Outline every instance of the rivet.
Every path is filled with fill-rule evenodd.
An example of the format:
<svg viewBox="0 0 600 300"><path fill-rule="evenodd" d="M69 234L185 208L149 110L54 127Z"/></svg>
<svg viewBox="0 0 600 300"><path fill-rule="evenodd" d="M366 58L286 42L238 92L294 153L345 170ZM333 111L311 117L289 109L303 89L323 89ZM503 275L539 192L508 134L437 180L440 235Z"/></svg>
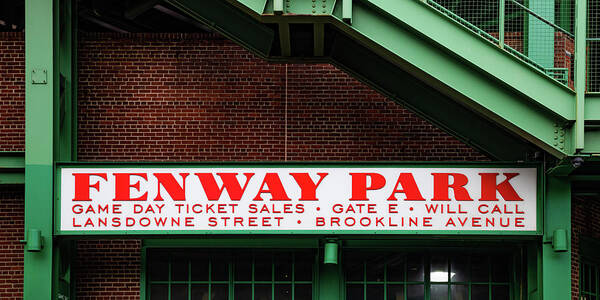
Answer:
<svg viewBox="0 0 600 300"><path fill-rule="evenodd" d="M561 145L560 148L561 150L565 148Z"/></svg>
<svg viewBox="0 0 600 300"><path fill-rule="evenodd" d="M321 11L324 13L326 13L326 10Z"/></svg>
<svg viewBox="0 0 600 300"><path fill-rule="evenodd" d="M554 125L553 123L554 127L558 127L558 126L555 122Z"/></svg>
<svg viewBox="0 0 600 300"><path fill-rule="evenodd" d="M557 140L559 138L556 136L554 136L554 139Z"/></svg>
<svg viewBox="0 0 600 300"><path fill-rule="evenodd" d="M564 138L561 138L560 141L562 144L564 142Z"/></svg>
<svg viewBox="0 0 600 300"><path fill-rule="evenodd" d="M312 12L315 13L317 11L313 9Z"/></svg>
<svg viewBox="0 0 600 300"><path fill-rule="evenodd" d="M327 5L323 4L323 8L327 7L325 6Z"/></svg>
<svg viewBox="0 0 600 300"><path fill-rule="evenodd" d="M558 144L555 140L554 145L555 146L559 145Z"/></svg>
<svg viewBox="0 0 600 300"><path fill-rule="evenodd" d="M317 6L314 4L311 6L314 8Z"/></svg>

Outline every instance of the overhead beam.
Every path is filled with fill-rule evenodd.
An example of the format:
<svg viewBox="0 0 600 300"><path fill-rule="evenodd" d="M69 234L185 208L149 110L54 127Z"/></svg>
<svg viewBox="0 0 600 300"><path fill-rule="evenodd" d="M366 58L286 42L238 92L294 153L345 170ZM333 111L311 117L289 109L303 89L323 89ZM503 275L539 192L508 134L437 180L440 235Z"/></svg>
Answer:
<svg viewBox="0 0 600 300"><path fill-rule="evenodd" d="M254 52L258 55L264 58L269 56L273 42L275 39L275 31L259 22L225 1L217 0L206 0L202 1L190 0L165 0L170 4L176 7L195 19L201 22L230 39L241 44ZM256 1L258 4L262 1Z"/></svg>
<svg viewBox="0 0 600 300"><path fill-rule="evenodd" d="M127 19L132 20L136 18L138 16L151 9L157 4L163 1L161 0L140 0L130 7L124 12L124 15Z"/></svg>
<svg viewBox="0 0 600 300"><path fill-rule="evenodd" d="M353 25L341 27L349 34L357 39L371 50L447 95L451 96L458 102L483 115L556 156L563 157L571 153L571 134L565 117L573 116L574 98L572 92L566 93L565 104L561 104L563 116L552 112L531 100L524 94L481 70L479 65L474 65L456 58L456 54L441 46L437 42L416 34L409 28L400 25L391 18L386 18L378 8L357 2L353 6ZM399 18L421 24L420 17L414 17L410 12L427 19L432 18L432 26L440 29L456 39L452 44L461 44L474 49L457 49L474 53L474 56L487 55L492 57L478 57L487 64L493 64L495 69L505 69L504 64L515 67L514 75L504 74L508 77L512 76L521 77L522 82L518 85L530 84L540 89L547 87L551 90L557 88L562 91L564 89L551 81L547 81L524 65L488 42L474 37L471 33L455 25L436 15L426 16L435 12L415 1L400 1L401 5L391 5L385 13L396 13ZM409 11L398 12L403 8ZM439 38L445 40L450 37ZM559 136L562 131L565 135Z"/></svg>
<svg viewBox="0 0 600 300"><path fill-rule="evenodd" d="M291 56L291 44L290 31L290 27L288 23L280 23L278 27L279 29L279 35L281 54L282 56L287 57Z"/></svg>
<svg viewBox="0 0 600 300"><path fill-rule="evenodd" d="M323 56L324 54L325 33L324 30L325 24L323 23L316 23L314 24L313 25L313 37L314 55L317 56Z"/></svg>
<svg viewBox="0 0 600 300"><path fill-rule="evenodd" d="M333 64L408 108L439 127L445 130L460 140L497 160L515 161L528 159L527 154L534 154L536 148L530 145L520 138L511 134L495 125L486 118L475 113L417 79L413 75L390 63L367 48L354 43L351 39L342 35L336 35L330 55L333 60Z"/></svg>

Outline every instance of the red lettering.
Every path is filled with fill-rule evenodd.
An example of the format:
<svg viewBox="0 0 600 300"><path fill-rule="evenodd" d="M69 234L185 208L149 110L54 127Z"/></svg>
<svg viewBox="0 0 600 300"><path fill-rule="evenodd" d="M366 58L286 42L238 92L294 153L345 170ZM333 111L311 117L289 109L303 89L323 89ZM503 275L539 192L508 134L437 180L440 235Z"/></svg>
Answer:
<svg viewBox="0 0 600 300"><path fill-rule="evenodd" d="M293 177L301 189L301 197L298 199L301 201L319 201L316 197L316 190L323 180L329 173L316 173L321 177L316 184L315 184L308 173L289 173Z"/></svg>
<svg viewBox="0 0 600 300"><path fill-rule="evenodd" d="M367 197L367 191L380 189L385 186L386 181L384 177L380 174L376 173L349 173L352 177L352 197L348 200L355 201L364 201L369 200ZM371 178L371 182L370 185L367 185L367 178Z"/></svg>
<svg viewBox="0 0 600 300"><path fill-rule="evenodd" d="M405 193L406 197L405 201L425 201L420 192L413 176L412 173L401 173L399 176L391 195L389 196L387 200L398 200L395 196L396 193ZM398 189L399 184L404 189Z"/></svg>
<svg viewBox="0 0 600 300"><path fill-rule="evenodd" d="M75 193L73 201L91 201L90 194L90 188L94 188L97 191L99 191L99 181L93 184L90 184L90 177L95 176L99 177L107 181L107 173L78 173L73 175L74 177Z"/></svg>
<svg viewBox="0 0 600 300"><path fill-rule="evenodd" d="M449 201L449 188L453 189L455 199L459 201L472 201L473 199L469 196L468 192L464 187L468 182L468 178L464 174L456 173L432 173L434 180L434 195L432 199L434 201ZM449 179L450 177L454 178L452 184L449 183Z"/></svg>
<svg viewBox="0 0 600 300"><path fill-rule="evenodd" d="M482 182L481 185L481 201L498 201L497 195L496 191L498 191L505 201L523 201L509 181L513 178L519 175L519 173L503 173L505 180L498 184L496 182L496 178L499 173L479 173Z"/></svg>
<svg viewBox="0 0 600 300"><path fill-rule="evenodd" d="M212 173L194 173L199 179L207 196L207 199L212 201L219 200L221 196L223 191L226 190L231 200L239 201L241 199L250 180L253 177L254 173L243 173L246 178L246 181L243 187L240 184L237 178L238 173L216 173L223 180L223 185L219 187Z"/></svg>
<svg viewBox="0 0 600 300"><path fill-rule="evenodd" d="M114 201L146 201L147 199L148 192L146 192L141 196L137 198L131 198L130 192L130 188L134 188L138 191L140 191L140 180L133 184L131 184L130 179L131 176L137 176L147 180L147 173L114 173L115 181L115 194Z"/></svg>
<svg viewBox="0 0 600 300"><path fill-rule="evenodd" d="M276 201L289 201L291 200L287 195L284 188L282 183L277 173L267 173L264 178L260 188L257 194L253 200L257 201L261 201L263 200L261 196L262 193L270 193L272 197L271 196L271 200ZM265 190L265 184L268 187Z"/></svg>
<svg viewBox="0 0 600 300"><path fill-rule="evenodd" d="M185 181L189 173L179 173L183 180L183 184L179 185L172 173L152 173L157 178L158 182L157 187L158 190L157 195L154 200L157 201L162 201L164 200L161 195L161 184L174 201L185 201L185 188L186 184Z"/></svg>

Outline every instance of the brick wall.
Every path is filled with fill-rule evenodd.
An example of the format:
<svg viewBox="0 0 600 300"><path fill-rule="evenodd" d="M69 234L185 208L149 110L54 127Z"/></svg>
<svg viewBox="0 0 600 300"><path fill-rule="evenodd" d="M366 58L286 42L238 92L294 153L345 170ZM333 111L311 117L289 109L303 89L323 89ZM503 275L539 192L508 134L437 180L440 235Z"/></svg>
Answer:
<svg viewBox="0 0 600 300"><path fill-rule="evenodd" d="M213 160L279 160L324 160L487 160L482 155L340 71L329 65L283 64L266 63L235 44L214 35L184 34L138 34L134 35L90 34L80 38L79 102L79 157L83 160L160 160L198 161Z"/></svg>
<svg viewBox="0 0 600 300"><path fill-rule="evenodd" d="M587 197L575 197L572 201L572 286L572 300L579 300L579 269L580 259L579 244L581 236L600 240L600 198L596 196L596 197L589 196Z"/></svg>
<svg viewBox="0 0 600 300"><path fill-rule="evenodd" d="M235 44L216 35L186 34L87 34L79 38L79 120L78 155L82 161L194 161L221 160L230 161L337 160L350 161L383 160L488 160L484 156L331 66L298 64L291 65L267 63ZM79 270L84 270L77 282L78 297L89 299L111 295L126 298L139 298L139 254L140 241L87 241L79 244Z"/></svg>
<svg viewBox="0 0 600 300"><path fill-rule="evenodd" d="M0 32L0 151L24 151L24 93L25 89L24 82L24 37L23 33L11 32Z"/></svg>
<svg viewBox="0 0 600 300"><path fill-rule="evenodd" d="M12 186L0 185L0 299L18 299L22 298L23 281L23 258L24 248L20 240L22 240L24 235L24 192L22 186Z"/></svg>

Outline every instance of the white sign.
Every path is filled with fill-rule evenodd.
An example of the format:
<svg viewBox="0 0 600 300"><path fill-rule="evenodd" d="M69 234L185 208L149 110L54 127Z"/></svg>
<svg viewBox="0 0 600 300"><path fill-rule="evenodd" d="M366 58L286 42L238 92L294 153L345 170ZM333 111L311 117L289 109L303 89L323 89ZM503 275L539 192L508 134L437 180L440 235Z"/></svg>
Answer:
<svg viewBox="0 0 600 300"><path fill-rule="evenodd" d="M513 168L373 167L309 167L259 167L107 168L61 168L60 173L60 231L196 231L200 232L221 231L354 231L454 231L537 231L537 172L535 168Z"/></svg>

